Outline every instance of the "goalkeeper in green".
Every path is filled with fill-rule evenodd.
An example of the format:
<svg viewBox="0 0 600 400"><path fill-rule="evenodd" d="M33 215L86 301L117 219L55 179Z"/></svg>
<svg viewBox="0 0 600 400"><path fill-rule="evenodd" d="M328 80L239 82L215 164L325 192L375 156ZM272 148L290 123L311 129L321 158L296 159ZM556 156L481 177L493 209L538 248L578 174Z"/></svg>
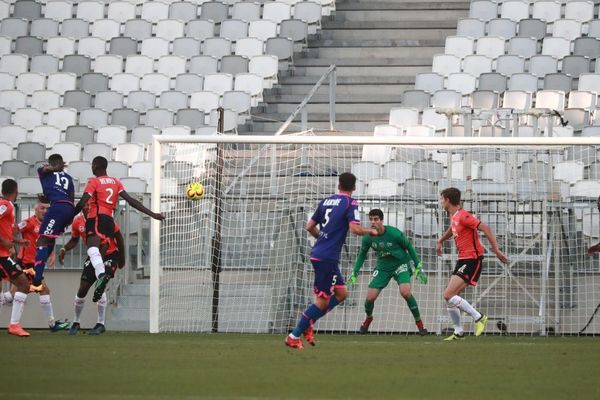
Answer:
<svg viewBox="0 0 600 400"><path fill-rule="evenodd" d="M383 224L383 212L379 209L372 209L369 213L369 220L379 235L375 237L367 236L363 237L360 251L356 260L354 268L349 280L349 285L356 283L357 276L366 258L368 252L371 248L377 253L377 263L370 282L365 305L366 318L359 329L361 334L367 333L373 317L374 304L381 291L386 287L392 278L398 283L401 296L404 298L413 316L420 335L426 335L428 331L424 328L416 300L411 292L410 280L413 273L410 263L411 259L415 267L414 275L423 284L427 284L427 277L421 269L421 263L412 244L402 231L394 227Z"/></svg>

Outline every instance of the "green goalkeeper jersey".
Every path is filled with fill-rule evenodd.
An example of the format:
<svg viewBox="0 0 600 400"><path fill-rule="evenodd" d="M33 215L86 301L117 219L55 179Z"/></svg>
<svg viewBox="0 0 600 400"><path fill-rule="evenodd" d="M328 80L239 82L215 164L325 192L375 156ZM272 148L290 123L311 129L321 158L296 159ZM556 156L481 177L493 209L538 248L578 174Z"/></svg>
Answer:
<svg viewBox="0 0 600 400"><path fill-rule="evenodd" d="M383 234L375 237L367 236L363 236L361 247L357 258L355 264L353 272L357 275L364 263L368 252L371 248L375 251L377 256L376 269L383 271L394 272L399 265L408 264L412 260L415 266L419 264L419 259L415 250L410 241L402 231L392 226L385 225L385 230Z"/></svg>

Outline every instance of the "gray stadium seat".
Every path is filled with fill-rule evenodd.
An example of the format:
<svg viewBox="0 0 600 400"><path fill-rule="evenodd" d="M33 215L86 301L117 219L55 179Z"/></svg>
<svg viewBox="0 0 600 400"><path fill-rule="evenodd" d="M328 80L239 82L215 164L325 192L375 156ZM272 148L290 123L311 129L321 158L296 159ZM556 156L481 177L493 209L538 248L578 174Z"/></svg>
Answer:
<svg viewBox="0 0 600 400"><path fill-rule="evenodd" d="M138 43L135 39L128 37L115 37L110 40L109 50L111 54L119 55L123 57L126 57L130 55L134 55L138 54Z"/></svg>
<svg viewBox="0 0 600 400"><path fill-rule="evenodd" d="M82 75L80 82L80 89L88 92L92 94L96 94L97 92L104 91L108 91L108 77L102 74L94 73L87 73Z"/></svg>
<svg viewBox="0 0 600 400"><path fill-rule="evenodd" d="M600 40L592 37L580 37L575 39L573 43L573 55L578 56L584 56L593 59L600 57Z"/></svg>
<svg viewBox="0 0 600 400"><path fill-rule="evenodd" d="M7 160L2 163L0 171L2 176L8 176L12 177L16 179L23 177L29 176L29 166L26 162L19 160Z"/></svg>
<svg viewBox="0 0 600 400"><path fill-rule="evenodd" d="M113 110L111 117L111 125L120 125L124 126L129 130L130 130L139 125L139 115L138 111L132 109L126 108L121 108Z"/></svg>
<svg viewBox="0 0 600 400"><path fill-rule="evenodd" d="M180 20L186 22L197 18L198 12L198 5L190 2L183 1L179 1L170 4L169 9L169 19Z"/></svg>
<svg viewBox="0 0 600 400"><path fill-rule="evenodd" d="M126 191L130 193L145 193L148 191L147 186L147 182L141 178L135 177L128 177L120 179Z"/></svg>
<svg viewBox="0 0 600 400"><path fill-rule="evenodd" d="M498 6L495 2L486 0L478 0L474 1L470 4L469 17L479 19L484 21L488 21L498 17Z"/></svg>
<svg viewBox="0 0 600 400"><path fill-rule="evenodd" d="M408 107L415 108L422 111L425 108L430 106L430 102L431 94L425 91L421 90L408 90L403 92L402 99L402 107Z"/></svg>
<svg viewBox="0 0 600 400"><path fill-rule="evenodd" d="M31 57L36 55L43 54L43 40L39 38L31 36L24 36L16 38L15 43L15 53L25 54Z"/></svg>
<svg viewBox="0 0 600 400"><path fill-rule="evenodd" d="M67 171L72 177L77 179L81 182L87 183L87 182L93 175L90 161L76 161L70 163L67 167Z"/></svg>
<svg viewBox="0 0 600 400"><path fill-rule="evenodd" d="M219 32L219 36L227 39L234 42L241 38L248 37L248 23L244 20L230 19L222 21Z"/></svg>
<svg viewBox="0 0 600 400"><path fill-rule="evenodd" d="M180 38L176 38L173 42L173 47L172 54L183 57L189 59L193 57L197 56L201 54L201 44L200 40L190 37L182 37Z"/></svg>
<svg viewBox="0 0 600 400"><path fill-rule="evenodd" d="M9 37L13 39L23 36L27 36L28 32L28 21L24 19L18 18L5 18L0 25L0 35Z"/></svg>
<svg viewBox="0 0 600 400"><path fill-rule="evenodd" d="M112 148L110 145L103 143L92 143L86 144L83 148L83 153L82 160L90 162L94 159L93 158L97 156L101 156L105 157L108 161L112 161Z"/></svg>
<svg viewBox="0 0 600 400"><path fill-rule="evenodd" d="M127 107L138 111L143 113L152 108L156 107L156 99L154 94L147 91L133 91L129 93L127 100Z"/></svg>
<svg viewBox="0 0 600 400"><path fill-rule="evenodd" d="M218 72L224 73L228 73L234 75L239 73L243 73L248 72L248 68L249 60L247 57L236 55L227 55L222 58L220 67Z"/></svg>
<svg viewBox="0 0 600 400"><path fill-rule="evenodd" d="M66 91L63 97L63 106L67 107L71 107L76 109L80 111L84 109L92 107L92 96L87 92L79 90L74 90L72 91Z"/></svg>
<svg viewBox="0 0 600 400"><path fill-rule="evenodd" d="M41 10L42 4L34 1L24 0L20 0L14 3L13 17L18 18L23 18L29 20L33 20L38 19L42 17Z"/></svg>
<svg viewBox="0 0 600 400"><path fill-rule="evenodd" d="M154 108L156 109L151 109L146 112L145 120L144 125L154 127L160 129L171 126L173 126L174 113L168 109Z"/></svg>
<svg viewBox="0 0 600 400"><path fill-rule="evenodd" d="M200 127L205 126L205 115L204 111L193 109L185 108L177 111L175 119L176 125L180 125L187 126L194 130Z"/></svg>
<svg viewBox="0 0 600 400"><path fill-rule="evenodd" d="M231 49L231 43L228 39L217 37L213 37L211 38L207 38L204 42L202 51L204 55L213 56L219 60L225 55L232 54ZM208 2L203 4L209 4Z"/></svg>
<svg viewBox="0 0 600 400"><path fill-rule="evenodd" d="M475 18L466 18L458 20L457 27L456 36L464 36L474 38L476 39L485 36L486 26L486 22L482 20Z"/></svg>
<svg viewBox="0 0 600 400"><path fill-rule="evenodd" d="M58 36L59 26L59 22L51 19L42 18L32 21L30 29L30 35L36 37L40 38L45 39Z"/></svg>
<svg viewBox="0 0 600 400"><path fill-rule="evenodd" d="M525 71L525 59L519 56L515 55L501 55L496 60L496 67L495 72L502 74L506 76L509 76L515 73L521 73Z"/></svg>
<svg viewBox="0 0 600 400"><path fill-rule="evenodd" d="M132 19L125 22L124 29L124 36L132 38L138 41L141 41L152 36L152 23L143 19Z"/></svg>
<svg viewBox="0 0 600 400"><path fill-rule="evenodd" d="M175 84L175 89L182 92L189 94L194 92L198 92L203 90L203 85L204 79L201 75L193 73L188 73L184 74L180 74L176 77Z"/></svg>
<svg viewBox="0 0 600 400"><path fill-rule="evenodd" d="M509 19L501 18L497 18L489 21L487 25L487 34L490 36L497 36L502 37L508 40L516 35L517 23Z"/></svg>
<svg viewBox="0 0 600 400"><path fill-rule="evenodd" d="M427 179L433 181L439 181L443 177L444 173L444 168L443 164L433 160L423 160L415 163L413 167L413 178L420 178Z"/></svg>
<svg viewBox="0 0 600 400"><path fill-rule="evenodd" d="M91 59L87 56L72 54L64 57L62 71L75 73L78 77L91 71Z"/></svg>
<svg viewBox="0 0 600 400"><path fill-rule="evenodd" d="M11 113L9 110L2 108L0 108L0 126L9 125L11 120Z"/></svg>
<svg viewBox="0 0 600 400"><path fill-rule="evenodd" d="M500 92L504 92L507 88L507 77L499 73L485 73L480 75L478 83L478 90L482 90Z"/></svg>
<svg viewBox="0 0 600 400"><path fill-rule="evenodd" d="M215 1L211 1L202 3L200 13L200 20L211 20L218 24L227 19L229 11L229 6L223 3Z"/></svg>
<svg viewBox="0 0 600 400"><path fill-rule="evenodd" d="M59 65L59 59L51 55L41 54L42 55L37 55L31 58L30 67L30 71L45 74L50 74L58 71Z"/></svg>
<svg viewBox="0 0 600 400"><path fill-rule="evenodd" d="M89 31L89 22L85 20L77 18L72 18L63 21L61 25L61 35L63 36L70 37L75 39L79 39L84 38L90 36Z"/></svg>
<svg viewBox="0 0 600 400"><path fill-rule="evenodd" d="M152 143L153 138L151 137L154 135L160 134L160 130L156 128L144 126L138 126L133 128L131 136L131 142L141 144L148 144ZM136 175L131 175L134 176Z"/></svg>
<svg viewBox="0 0 600 400"><path fill-rule="evenodd" d="M294 44L292 40L288 38L280 37L276 37L267 39L265 43L265 54L269 54L277 56L281 66L283 61L284 68L289 68L293 62Z"/></svg>
<svg viewBox="0 0 600 400"><path fill-rule="evenodd" d="M294 41L295 51L301 51L306 44L307 46L308 32L308 26L306 22L295 19L286 19L281 22L279 36L289 38ZM241 2L236 4L242 4Z"/></svg>
<svg viewBox="0 0 600 400"><path fill-rule="evenodd" d="M561 72L568 75L572 76L573 78L577 78L583 73L590 73L590 59L583 56L579 56L571 55L563 58L562 63Z"/></svg>
<svg viewBox="0 0 600 400"><path fill-rule="evenodd" d="M65 135L65 141L70 142L74 142L79 143L83 146L94 142L94 130L88 126L84 126L74 125L66 128Z"/></svg>
<svg viewBox="0 0 600 400"><path fill-rule="evenodd" d="M514 37L509 40L507 50L507 54L511 54L520 56L526 59L538 54L538 43L536 39L528 37Z"/></svg>
<svg viewBox="0 0 600 400"><path fill-rule="evenodd" d="M261 19L260 18L260 4L255 2L247 1L240 1L233 4L231 11L232 18L237 19L242 19L249 22Z"/></svg>
<svg viewBox="0 0 600 400"><path fill-rule="evenodd" d="M79 124L81 125L88 126L96 130L104 126L108 125L108 112L97 108L89 108L80 111L79 118Z"/></svg>
<svg viewBox="0 0 600 400"><path fill-rule="evenodd" d="M38 177L22 177L18 179L18 187L19 193L36 194L42 193L41 183Z"/></svg>
<svg viewBox="0 0 600 400"><path fill-rule="evenodd" d="M472 107L475 109L486 109L490 110L498 107L499 99L498 93L493 91L487 90L477 90L471 94L472 98Z"/></svg>
<svg viewBox="0 0 600 400"><path fill-rule="evenodd" d="M108 112L111 112L115 109L123 107L123 98L124 96L120 93L113 91L102 91L96 93L95 98L94 104L96 108L99 108Z"/></svg>
<svg viewBox="0 0 600 400"><path fill-rule="evenodd" d="M529 73L535 75L540 78L543 78L547 74L554 73L558 71L558 60L552 56L546 55L535 55L530 58L529 65ZM523 90L529 90L528 88Z"/></svg>
<svg viewBox="0 0 600 400"><path fill-rule="evenodd" d="M540 40L544 38L546 34L546 22L539 19L531 18L533 19L524 19L519 21L518 28L518 36L523 37L532 37L538 40Z"/></svg>
<svg viewBox="0 0 600 400"><path fill-rule="evenodd" d="M46 146L40 143L32 142L21 142L17 147L16 158L29 164L29 165L33 165L38 161L44 160L46 155Z"/></svg>
<svg viewBox="0 0 600 400"><path fill-rule="evenodd" d="M41 90L33 93L31 99L31 107L39 110L45 112L49 112L51 109L58 108L60 104L60 95L55 92L47 90Z"/></svg>
<svg viewBox="0 0 600 400"><path fill-rule="evenodd" d="M196 19L188 22L185 29L185 36L194 38L198 40L203 41L207 38L215 36L215 22L211 20L204 20Z"/></svg>
<svg viewBox="0 0 600 400"><path fill-rule="evenodd" d="M108 165L107 172L109 176L111 176L115 177L119 179L127 178L129 175L129 166L125 163L117 161L112 161L108 163Z"/></svg>
<svg viewBox="0 0 600 400"><path fill-rule="evenodd" d="M544 90L556 90L565 92L569 92L572 90L573 80L571 76L561 73L551 73L546 75L544 78L544 87L543 85Z"/></svg>
<svg viewBox="0 0 600 400"><path fill-rule="evenodd" d="M201 55L193 57L190 61L189 66L189 72L201 75L206 75L210 74L217 73L218 69L218 59L215 57L207 55Z"/></svg>
<svg viewBox="0 0 600 400"><path fill-rule="evenodd" d="M188 97L185 93L175 90L167 91L161 93L159 98L159 102L158 106L161 108L167 109L172 111L176 111L180 109L188 108Z"/></svg>
<svg viewBox="0 0 600 400"><path fill-rule="evenodd" d="M123 126L119 126L114 124L110 126L99 127L96 137L96 141L99 143L105 143L110 145L114 148L119 144L127 142L127 128Z"/></svg>

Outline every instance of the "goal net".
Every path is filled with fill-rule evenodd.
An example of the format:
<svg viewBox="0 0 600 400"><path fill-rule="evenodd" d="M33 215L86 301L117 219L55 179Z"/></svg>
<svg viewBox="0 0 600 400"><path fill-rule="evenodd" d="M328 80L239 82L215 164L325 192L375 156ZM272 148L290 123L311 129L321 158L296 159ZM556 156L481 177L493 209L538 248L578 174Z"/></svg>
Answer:
<svg viewBox="0 0 600 400"><path fill-rule="evenodd" d="M600 194L600 167L597 138L429 138L321 136L307 135L268 137L215 136L211 137L158 137L154 144L153 206L166 214L166 221L152 225L150 327L151 332L228 332L285 333L294 326L302 311L313 301L313 272L308 257L313 240L303 228L320 200L336 192L339 173L351 171L359 178L354 198L358 199L363 225L368 224L368 211L376 207L384 211L384 223L395 226L407 234L419 254L429 278L428 284L411 283L426 328L440 335L451 327L442 294L458 256L452 239L446 242L441 258L436 255L436 241L449 226L449 217L439 204L439 192L449 186L462 190L463 207L490 226L510 263L503 265L495 258L486 239L481 236L486 252L479 286L465 290L464 297L491 318L486 332L500 334L600 334L600 316L593 318L600 300L600 264L598 255L586 256L587 248L600 241L600 220L596 200ZM348 299L315 325L319 332L356 333L364 317L364 303L376 256L370 253L356 284L350 288ZM393 280L376 301L371 332L383 334L416 333L414 321ZM339 267L346 278L350 274L360 247L360 237L348 235ZM206 194L199 202L187 199L185 187L191 182L203 183ZM465 331L472 331L472 321L463 315Z"/></svg>

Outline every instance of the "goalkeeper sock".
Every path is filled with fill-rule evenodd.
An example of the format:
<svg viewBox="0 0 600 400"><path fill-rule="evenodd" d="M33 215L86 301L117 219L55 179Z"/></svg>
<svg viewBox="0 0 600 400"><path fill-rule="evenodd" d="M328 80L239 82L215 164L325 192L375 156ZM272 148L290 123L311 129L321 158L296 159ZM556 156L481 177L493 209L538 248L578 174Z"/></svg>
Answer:
<svg viewBox="0 0 600 400"><path fill-rule="evenodd" d="M300 337L305 330L310 326L311 321L314 323L326 313L314 304L312 304L304 311L301 317L293 331L292 330L292 335L296 338Z"/></svg>
<svg viewBox="0 0 600 400"><path fill-rule="evenodd" d="M455 294L447 303L455 307L456 307L472 316L474 321L476 321L480 319L482 315L466 300Z"/></svg>
<svg viewBox="0 0 600 400"><path fill-rule="evenodd" d="M407 299L405 299L408 306L415 320L416 321L420 321L420 312L417 303L416 299L411 295L412 296Z"/></svg>
<svg viewBox="0 0 600 400"><path fill-rule="evenodd" d="M367 316L368 317L372 317L373 312L375 303L371 301L366 300L364 304L365 312Z"/></svg>

